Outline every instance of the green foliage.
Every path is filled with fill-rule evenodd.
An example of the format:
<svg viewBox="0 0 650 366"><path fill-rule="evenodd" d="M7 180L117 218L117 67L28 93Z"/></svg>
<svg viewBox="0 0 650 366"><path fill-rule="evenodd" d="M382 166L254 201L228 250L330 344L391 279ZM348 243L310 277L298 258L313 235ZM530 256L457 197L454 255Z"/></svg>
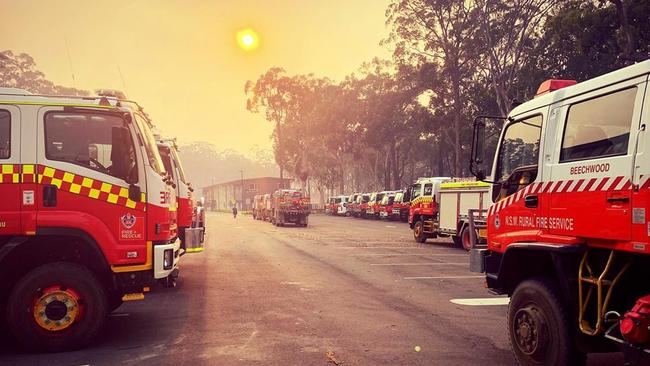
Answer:
<svg viewBox="0 0 650 366"><path fill-rule="evenodd" d="M448 175L464 176L469 174L467 164L471 138L471 122L477 114L506 115L515 101L524 101L533 97L540 82L550 78L585 80L650 57L650 0L393 0L385 13L390 32L383 43L393 49L393 61L375 59L362 65L358 71L339 83L309 75L286 76L281 69L271 69L254 83L247 82L248 108L254 112L265 111L268 120L276 123L275 142L276 160L296 176L313 179L321 185L341 191L378 190L402 187L419 176ZM490 128L494 140L501 122Z"/></svg>

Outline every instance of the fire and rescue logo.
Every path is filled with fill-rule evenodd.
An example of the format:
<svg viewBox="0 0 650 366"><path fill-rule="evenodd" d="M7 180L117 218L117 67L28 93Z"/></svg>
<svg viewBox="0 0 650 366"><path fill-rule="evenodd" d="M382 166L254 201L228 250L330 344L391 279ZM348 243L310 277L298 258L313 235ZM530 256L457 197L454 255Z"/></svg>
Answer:
<svg viewBox="0 0 650 366"><path fill-rule="evenodd" d="M135 225L137 221L137 218L133 215L131 213L127 213L121 217L121 222L123 226L127 229L132 229Z"/></svg>
<svg viewBox="0 0 650 366"><path fill-rule="evenodd" d="M500 219L498 215L495 216L494 225L496 229L499 229L500 227Z"/></svg>
<svg viewBox="0 0 650 366"><path fill-rule="evenodd" d="M144 240L144 219L141 217L137 217L131 213L127 213L120 217L119 221L121 226L119 230L119 240Z"/></svg>

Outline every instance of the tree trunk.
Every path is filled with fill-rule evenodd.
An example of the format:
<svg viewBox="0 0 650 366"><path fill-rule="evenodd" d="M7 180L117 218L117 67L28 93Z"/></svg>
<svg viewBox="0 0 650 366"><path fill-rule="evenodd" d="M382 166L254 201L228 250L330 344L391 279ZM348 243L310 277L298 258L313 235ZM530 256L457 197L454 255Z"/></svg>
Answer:
<svg viewBox="0 0 650 366"><path fill-rule="evenodd" d="M614 4L616 8L619 21L621 29L623 33L624 42L623 49L623 59L625 60L625 64L631 64L635 59L635 44L632 32L630 28L628 16L627 11L627 7L623 0L609 0Z"/></svg>
<svg viewBox="0 0 650 366"><path fill-rule="evenodd" d="M384 167L384 175L383 190L389 189L390 184L391 172L392 167L391 169L392 162L390 158L390 154L386 154L385 162Z"/></svg>
<svg viewBox="0 0 650 366"><path fill-rule="evenodd" d="M399 189L400 184L399 179L400 181L400 166L398 162L398 156L396 146L393 144L391 147L391 160L393 161L392 166L393 178L393 182L391 188L393 190Z"/></svg>
<svg viewBox="0 0 650 366"><path fill-rule="evenodd" d="M461 126L462 111L460 91L460 78L458 74L459 71L457 69L453 71L452 81L453 79L453 85L452 85L454 97L454 149L455 153L454 156L454 160L453 175L457 177L461 176L461 165L460 161L461 155L460 130Z"/></svg>

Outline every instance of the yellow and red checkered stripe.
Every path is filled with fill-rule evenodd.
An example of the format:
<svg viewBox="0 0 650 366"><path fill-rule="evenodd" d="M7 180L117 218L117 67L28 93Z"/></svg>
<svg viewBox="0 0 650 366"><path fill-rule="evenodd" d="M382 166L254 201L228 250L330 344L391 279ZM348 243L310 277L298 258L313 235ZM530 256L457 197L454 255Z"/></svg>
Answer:
<svg viewBox="0 0 650 366"><path fill-rule="evenodd" d="M146 211L146 194L141 192L141 198L139 202L134 201L129 198L128 188L75 174L54 168L41 165L25 164L21 166L20 164L2 164L0 167L0 183L34 183L55 185L58 189L82 196L142 211Z"/></svg>
<svg viewBox="0 0 650 366"><path fill-rule="evenodd" d="M20 165L14 164L0 164L0 183L20 183Z"/></svg>

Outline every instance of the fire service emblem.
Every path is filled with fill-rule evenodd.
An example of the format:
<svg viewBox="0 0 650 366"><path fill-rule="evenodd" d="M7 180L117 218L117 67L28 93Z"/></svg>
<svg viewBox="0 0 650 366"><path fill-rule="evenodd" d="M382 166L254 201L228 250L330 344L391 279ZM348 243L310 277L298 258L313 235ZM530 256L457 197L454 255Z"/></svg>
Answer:
<svg viewBox="0 0 650 366"><path fill-rule="evenodd" d="M127 213L121 217L121 222L123 226L127 229L132 229L135 225L137 221L137 218L133 215L131 213Z"/></svg>

